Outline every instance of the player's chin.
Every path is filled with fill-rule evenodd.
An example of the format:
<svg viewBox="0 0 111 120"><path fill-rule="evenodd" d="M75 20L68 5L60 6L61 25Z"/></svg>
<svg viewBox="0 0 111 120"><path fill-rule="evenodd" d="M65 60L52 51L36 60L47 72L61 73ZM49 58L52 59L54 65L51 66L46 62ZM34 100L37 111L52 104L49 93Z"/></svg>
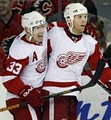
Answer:
<svg viewBox="0 0 111 120"><path fill-rule="evenodd" d="M81 32L83 32L85 28L85 26L81 26L80 29Z"/></svg>
<svg viewBox="0 0 111 120"><path fill-rule="evenodd" d="M38 37L38 41L41 42L43 41L43 37Z"/></svg>
<svg viewBox="0 0 111 120"><path fill-rule="evenodd" d="M79 32L82 33L84 32L84 29L80 29Z"/></svg>

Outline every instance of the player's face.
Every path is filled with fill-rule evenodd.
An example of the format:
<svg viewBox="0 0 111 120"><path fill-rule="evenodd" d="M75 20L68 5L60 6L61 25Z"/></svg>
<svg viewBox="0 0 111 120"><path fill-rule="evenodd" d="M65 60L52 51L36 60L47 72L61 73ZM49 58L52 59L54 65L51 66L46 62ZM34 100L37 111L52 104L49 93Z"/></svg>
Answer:
<svg viewBox="0 0 111 120"><path fill-rule="evenodd" d="M46 29L46 25L45 24L43 25L37 26L33 28L33 36L32 34L33 38L32 36L32 42L42 42L45 29Z"/></svg>
<svg viewBox="0 0 111 120"><path fill-rule="evenodd" d="M12 1L10 0L0 0L0 16L4 16L7 15L7 12L8 14L11 9L12 5Z"/></svg>
<svg viewBox="0 0 111 120"><path fill-rule="evenodd" d="M81 14L74 16L73 26L72 31L78 35L82 33L83 33L85 27L87 22L87 14Z"/></svg>

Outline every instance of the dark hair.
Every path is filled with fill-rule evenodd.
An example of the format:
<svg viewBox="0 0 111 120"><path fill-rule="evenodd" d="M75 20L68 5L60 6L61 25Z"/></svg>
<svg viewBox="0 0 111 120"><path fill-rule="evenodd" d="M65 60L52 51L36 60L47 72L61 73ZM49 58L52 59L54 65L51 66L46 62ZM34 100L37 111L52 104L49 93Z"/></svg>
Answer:
<svg viewBox="0 0 111 120"><path fill-rule="evenodd" d="M89 21L89 22L94 24L101 33L102 34L103 34L104 22L101 20L96 16L92 17Z"/></svg>

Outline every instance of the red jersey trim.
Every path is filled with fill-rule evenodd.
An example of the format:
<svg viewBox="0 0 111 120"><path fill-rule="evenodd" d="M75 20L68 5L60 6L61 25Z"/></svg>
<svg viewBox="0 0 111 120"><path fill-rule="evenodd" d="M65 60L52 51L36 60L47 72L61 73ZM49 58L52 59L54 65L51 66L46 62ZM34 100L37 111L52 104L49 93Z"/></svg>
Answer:
<svg viewBox="0 0 111 120"><path fill-rule="evenodd" d="M24 35L22 38L23 42L24 41L27 43L36 45L41 46L42 46L42 42L40 43L28 41L25 37Z"/></svg>
<svg viewBox="0 0 111 120"><path fill-rule="evenodd" d="M80 85L76 82L54 82L48 81L44 81L43 87L44 85L45 87L48 86L63 87L66 87L75 86L79 87Z"/></svg>
<svg viewBox="0 0 111 120"><path fill-rule="evenodd" d="M21 79L18 77L17 77L13 79L2 84L6 87L7 91L8 91L14 94L18 95L19 93L25 86Z"/></svg>

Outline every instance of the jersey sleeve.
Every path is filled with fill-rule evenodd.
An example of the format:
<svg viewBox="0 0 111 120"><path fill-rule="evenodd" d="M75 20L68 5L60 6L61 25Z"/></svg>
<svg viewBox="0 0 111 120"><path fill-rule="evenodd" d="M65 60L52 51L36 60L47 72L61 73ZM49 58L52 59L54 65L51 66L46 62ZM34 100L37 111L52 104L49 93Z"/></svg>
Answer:
<svg viewBox="0 0 111 120"><path fill-rule="evenodd" d="M96 43L95 51L90 57L88 61L90 67L92 71L92 72L96 72L95 71L97 67L98 60L102 58L102 57L101 53L99 49L99 45L97 44ZM108 67L106 63L106 67L104 69L102 75L101 73L100 81L105 84L110 80L111 80L111 71L109 67Z"/></svg>
<svg viewBox="0 0 111 120"><path fill-rule="evenodd" d="M105 84L110 80L111 80L111 71L109 67L105 67L102 74L100 78L101 82Z"/></svg>
<svg viewBox="0 0 111 120"><path fill-rule="evenodd" d="M10 55L5 62L4 68L2 72L2 81L4 86L7 90L8 91L14 94L18 95L19 91L20 91L24 88L25 84L23 82L20 77L22 71L24 70L28 63L29 59L28 57L27 57L23 59L18 59L12 58Z"/></svg>
<svg viewBox="0 0 111 120"><path fill-rule="evenodd" d="M102 56L99 48L99 44L97 44L99 43L95 44L95 50L93 54L89 57L88 62L91 69L92 70L96 70L97 65L98 61Z"/></svg>

